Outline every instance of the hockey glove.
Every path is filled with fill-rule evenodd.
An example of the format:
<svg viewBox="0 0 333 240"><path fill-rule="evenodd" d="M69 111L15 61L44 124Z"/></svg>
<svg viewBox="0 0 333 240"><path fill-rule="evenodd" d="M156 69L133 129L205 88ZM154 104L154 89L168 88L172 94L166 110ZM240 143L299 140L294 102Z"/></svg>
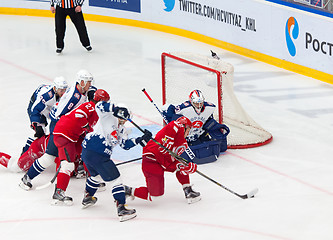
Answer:
<svg viewBox="0 0 333 240"><path fill-rule="evenodd" d="M143 147L146 146L149 140L152 139L152 134L149 130L145 129L144 131L144 135L141 137L136 138L135 142L137 143L135 144L139 144Z"/></svg>
<svg viewBox="0 0 333 240"><path fill-rule="evenodd" d="M230 132L229 126L228 128L225 124L220 124L222 125L220 129L221 133L225 135L228 135Z"/></svg>
<svg viewBox="0 0 333 240"><path fill-rule="evenodd" d="M129 118L130 118L130 114L127 108L121 107L116 107L118 106L114 107L113 112L114 112L113 115L118 118L126 120Z"/></svg>
<svg viewBox="0 0 333 240"><path fill-rule="evenodd" d="M39 138L43 137L44 135L45 137L45 133L42 126L38 125L37 124L35 121L33 124L32 122L32 127L35 132L34 137Z"/></svg>
<svg viewBox="0 0 333 240"><path fill-rule="evenodd" d="M189 161L188 165L183 165L182 163L178 163L176 166L178 171L180 171L181 174L186 175L191 174L195 172L196 172L197 168L197 164L190 162Z"/></svg>

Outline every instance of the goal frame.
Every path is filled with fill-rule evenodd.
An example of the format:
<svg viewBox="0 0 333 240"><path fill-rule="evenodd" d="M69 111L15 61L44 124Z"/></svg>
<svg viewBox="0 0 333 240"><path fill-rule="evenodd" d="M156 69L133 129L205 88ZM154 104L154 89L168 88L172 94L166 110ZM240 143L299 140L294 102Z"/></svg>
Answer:
<svg viewBox="0 0 333 240"><path fill-rule="evenodd" d="M166 64L166 58L170 58L181 62L216 74L216 80L217 86L216 84L217 93L216 91L218 101L217 106L218 114L218 122L222 124L224 121L224 112L222 100L223 91L222 84L223 79L223 75L227 75L229 73L226 71L221 71L208 67L196 62L187 60L181 57L176 56L172 54L163 52L161 55L162 87L162 103L163 105L167 103L167 94L166 96L167 91L166 86L166 72L165 68ZM270 135L270 137L262 141L256 142L251 142L243 144L230 144L230 146L228 141L228 149L240 149L251 148L260 146L265 145L269 143L273 140L273 136L268 132L264 129L260 127L252 126L252 128L257 129L261 131L262 130ZM252 118L250 119L255 122ZM228 126L228 123L225 124Z"/></svg>
<svg viewBox="0 0 333 240"><path fill-rule="evenodd" d="M163 106L166 102L165 76L165 67L164 69L165 63L165 58L168 57L185 63L202 69L210 71L215 73L217 77L216 79L217 83L218 105L218 109L219 123L223 123L223 109L221 103L222 97L221 99L222 94L219 92L222 91L221 80L222 76L220 72L214 69L204 66L201 65L187 60L164 52L164 53L161 54L162 74L162 102Z"/></svg>

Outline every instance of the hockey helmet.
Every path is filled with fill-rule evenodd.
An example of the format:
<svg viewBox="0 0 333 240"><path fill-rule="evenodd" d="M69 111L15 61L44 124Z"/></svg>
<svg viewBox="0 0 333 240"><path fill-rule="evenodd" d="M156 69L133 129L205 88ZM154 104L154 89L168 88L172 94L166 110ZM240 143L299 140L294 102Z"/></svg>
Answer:
<svg viewBox="0 0 333 240"><path fill-rule="evenodd" d="M177 122L178 124L182 124L186 130L187 127L188 128L192 128L192 123L187 117L183 116L180 117L176 120L174 121Z"/></svg>
<svg viewBox="0 0 333 240"><path fill-rule="evenodd" d="M102 101L109 101L110 97L108 93L105 90L101 89L97 89L94 94L94 96L93 100L97 102Z"/></svg>
<svg viewBox="0 0 333 240"><path fill-rule="evenodd" d="M90 81L91 82L93 83L94 78L93 77L91 73L84 69L82 69L78 71L77 76L77 81L79 82L84 81L85 84Z"/></svg>
<svg viewBox="0 0 333 240"><path fill-rule="evenodd" d="M198 114L199 112L200 114L202 107L203 107L205 98L200 90L194 90L190 93L189 98L189 100L192 105Z"/></svg>
<svg viewBox="0 0 333 240"><path fill-rule="evenodd" d="M68 88L68 84L64 77L62 76L54 78L54 82L53 83L56 89L56 90L61 89L66 89Z"/></svg>

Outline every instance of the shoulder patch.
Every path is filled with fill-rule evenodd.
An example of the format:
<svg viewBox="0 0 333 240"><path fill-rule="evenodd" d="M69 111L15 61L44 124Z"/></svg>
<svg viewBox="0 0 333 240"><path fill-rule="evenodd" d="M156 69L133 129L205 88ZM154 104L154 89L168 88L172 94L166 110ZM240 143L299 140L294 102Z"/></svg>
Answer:
<svg viewBox="0 0 333 240"><path fill-rule="evenodd" d="M52 91L49 91L48 94L51 99L53 96L54 95Z"/></svg>

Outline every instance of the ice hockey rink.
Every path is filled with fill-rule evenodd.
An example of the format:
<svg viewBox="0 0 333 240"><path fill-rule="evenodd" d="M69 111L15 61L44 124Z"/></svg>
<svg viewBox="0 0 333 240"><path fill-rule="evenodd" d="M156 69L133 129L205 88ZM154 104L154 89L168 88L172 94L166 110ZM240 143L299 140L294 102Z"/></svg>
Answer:
<svg viewBox="0 0 333 240"><path fill-rule="evenodd" d="M38 85L44 83L50 84L55 76L65 76L70 84L74 84L76 72L82 68L89 70L95 77L95 85L108 91L112 101L125 103L134 112L133 120L143 128L147 128L156 133L162 126L161 116L141 91L145 87L157 105L161 107L161 70L160 57L162 52L183 51L209 55L212 48L222 59L231 63L235 68L234 91L242 106L251 117L273 135L273 141L268 145L249 149L227 150L216 162L197 166L200 171L238 193L245 194L255 188L260 189L255 198L243 200L197 174L190 175L193 188L201 193L203 200L194 204L187 204L181 187L173 174L166 173L165 196L152 202L136 199L128 202L128 207L137 209L137 218L126 222L118 222L110 187L106 191L97 193L98 201L92 208L82 209L81 204L85 183L85 179L72 179L66 193L74 198L74 205L70 207L50 206L54 187L38 190L24 191L17 186L23 173L13 173L0 165L0 240L36 239L185 239L268 240L273 239L288 240L333 240L333 86L329 84L250 59L221 49L188 39L150 30L95 22L86 22L93 50L90 54L81 46L72 23L68 21L64 53L56 56L55 46L54 19L50 18L0 15L0 151L10 154L14 157L19 155L27 137L32 135L26 110L31 94ZM119 166L123 183L135 187L145 184L139 161ZM129 151L116 151L114 157L115 163L140 157L141 146ZM45 184L55 175L52 167L33 181L34 187ZM138 136L140 132L127 122L133 137Z"/></svg>

